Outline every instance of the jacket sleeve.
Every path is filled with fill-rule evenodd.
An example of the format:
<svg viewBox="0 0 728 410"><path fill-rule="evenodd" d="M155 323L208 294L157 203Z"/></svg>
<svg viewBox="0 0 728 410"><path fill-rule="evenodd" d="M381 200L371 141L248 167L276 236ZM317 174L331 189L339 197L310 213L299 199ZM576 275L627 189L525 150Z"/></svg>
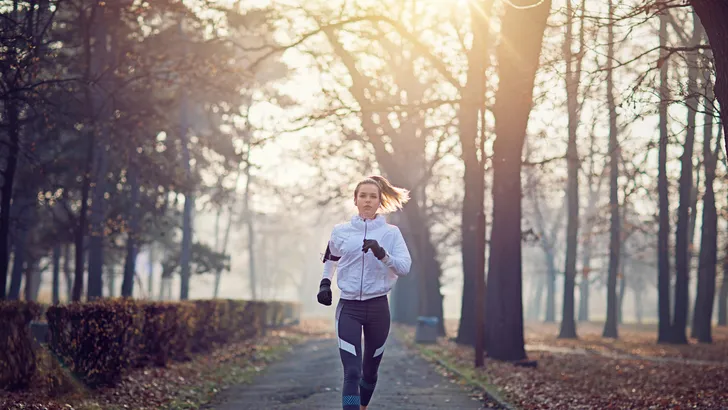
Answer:
<svg viewBox="0 0 728 410"><path fill-rule="evenodd" d="M387 255L381 260L389 269L393 273L399 276L406 276L410 271L412 260L406 244L399 228L395 227L395 235L394 246L390 253L387 249Z"/></svg>
<svg viewBox="0 0 728 410"><path fill-rule="evenodd" d="M332 231L331 238L328 242L326 250L323 259L324 266L323 273L323 278L333 280L337 265L340 258L340 254L339 250L335 247L334 242L334 231Z"/></svg>

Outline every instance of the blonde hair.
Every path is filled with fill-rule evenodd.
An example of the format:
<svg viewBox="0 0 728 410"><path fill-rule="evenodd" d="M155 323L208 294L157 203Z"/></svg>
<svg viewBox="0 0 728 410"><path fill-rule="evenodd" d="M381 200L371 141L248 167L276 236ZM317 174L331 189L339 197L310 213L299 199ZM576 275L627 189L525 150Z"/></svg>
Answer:
<svg viewBox="0 0 728 410"><path fill-rule="evenodd" d="M410 200L409 190L393 186L385 177L377 175L372 175L360 181L357 185L354 194L355 199L358 194L360 186L364 184L371 184L377 186L378 188L380 200L380 206L379 211L382 213L391 213L403 208L404 204Z"/></svg>

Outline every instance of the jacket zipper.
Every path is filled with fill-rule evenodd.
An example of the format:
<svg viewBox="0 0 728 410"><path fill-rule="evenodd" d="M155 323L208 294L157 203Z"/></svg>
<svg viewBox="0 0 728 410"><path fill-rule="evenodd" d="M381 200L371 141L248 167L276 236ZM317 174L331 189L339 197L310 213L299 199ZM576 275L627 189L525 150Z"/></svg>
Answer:
<svg viewBox="0 0 728 410"><path fill-rule="evenodd" d="M362 256L362 267L361 271L360 288L360 300L362 300L363 294L363 283L364 269L365 253L363 253ZM364 219L365 225L364 240L366 240L367 228L367 221L365 217Z"/></svg>

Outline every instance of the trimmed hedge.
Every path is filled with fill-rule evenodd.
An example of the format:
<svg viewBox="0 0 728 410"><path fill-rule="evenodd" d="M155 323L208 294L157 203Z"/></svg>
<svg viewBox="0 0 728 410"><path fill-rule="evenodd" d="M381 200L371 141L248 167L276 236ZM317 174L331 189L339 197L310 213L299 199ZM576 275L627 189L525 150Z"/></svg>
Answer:
<svg viewBox="0 0 728 410"><path fill-rule="evenodd" d="M62 306L53 306L48 309L46 315L48 320L50 340L49 345L51 349L72 372L90 386L113 385L119 381L123 371L136 362L143 337L142 333L145 321L143 305L130 300L120 299L112 299L83 303L74 303Z"/></svg>
<svg viewBox="0 0 728 410"><path fill-rule="evenodd" d="M148 302L142 304L144 312L144 326L140 352L135 364L140 367L151 364L158 366L165 366L170 359L179 360L186 360L190 358L191 348L195 329L198 319L195 310L195 305L187 302L172 303L166 302Z"/></svg>
<svg viewBox="0 0 728 410"><path fill-rule="evenodd" d="M284 302L253 302L234 300L199 300L179 302L154 302L129 299L104 299L96 301L47 307L46 315L49 331L49 348L65 367L91 387L113 385L120 381L125 371L131 367L164 366L171 360L182 361L190 359L191 353L206 352L222 344L249 339L263 334L267 326L280 326L296 319L299 311L297 304ZM36 360L28 324L31 320L36 319L41 311L40 305L21 302L0 302L0 329L12 329L9 333L0 335L0 388L26 387L36 371Z"/></svg>
<svg viewBox="0 0 728 410"><path fill-rule="evenodd" d="M15 301L0 301L0 386L12 390L26 387L30 382L36 371L37 366L35 353L32 343L29 324L32 320L37 319L41 311L41 306L35 302Z"/></svg>

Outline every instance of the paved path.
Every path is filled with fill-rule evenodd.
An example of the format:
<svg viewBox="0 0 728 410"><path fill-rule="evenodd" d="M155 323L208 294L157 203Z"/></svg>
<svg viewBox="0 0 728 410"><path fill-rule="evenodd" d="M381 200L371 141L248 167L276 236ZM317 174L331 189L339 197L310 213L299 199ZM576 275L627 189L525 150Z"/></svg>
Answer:
<svg viewBox="0 0 728 410"><path fill-rule="evenodd" d="M270 365L252 384L234 387L220 393L216 402L205 408L221 410L290 410L294 409L309 410L341 410L341 392L343 372L335 339L319 339L309 341L297 346L280 361ZM421 409L466 410L484 409L478 394L472 394L439 374L433 366L418 355L408 351L391 334L380 369L378 385L368 409L373 410L412 410Z"/></svg>

